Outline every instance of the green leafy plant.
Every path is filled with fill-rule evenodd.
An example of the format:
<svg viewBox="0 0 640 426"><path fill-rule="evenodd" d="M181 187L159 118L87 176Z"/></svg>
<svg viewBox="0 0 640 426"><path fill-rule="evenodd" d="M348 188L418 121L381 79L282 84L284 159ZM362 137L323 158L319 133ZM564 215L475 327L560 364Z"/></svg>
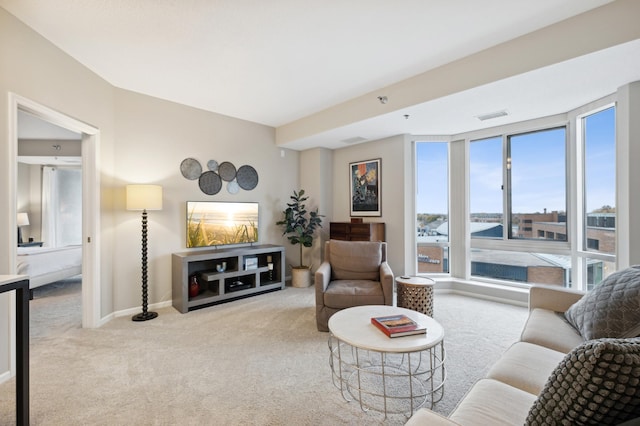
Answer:
<svg viewBox="0 0 640 426"><path fill-rule="evenodd" d="M310 268L302 264L302 251L303 247L311 247L314 239L314 234L317 228L322 226L321 224L323 215L318 214L317 208L313 211L307 211L304 203L309 197L304 195L305 191L301 188L299 192L294 191L290 198L293 202L287 203L287 208L282 212L284 218L275 224L284 228L283 236L285 234L292 245L300 245L300 265L296 268Z"/></svg>

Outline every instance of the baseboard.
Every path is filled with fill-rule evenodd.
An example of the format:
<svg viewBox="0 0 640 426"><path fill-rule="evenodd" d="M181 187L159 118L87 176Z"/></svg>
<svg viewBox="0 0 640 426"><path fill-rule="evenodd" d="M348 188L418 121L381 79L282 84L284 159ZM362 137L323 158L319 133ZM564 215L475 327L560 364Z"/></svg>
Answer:
<svg viewBox="0 0 640 426"><path fill-rule="evenodd" d="M0 374L0 384L1 384L7 381L12 377L9 370L5 372Z"/></svg>
<svg viewBox="0 0 640 426"><path fill-rule="evenodd" d="M136 308L131 308L123 310L117 311L111 314L107 320L105 317L105 323L116 317L128 316L132 316L137 314L141 312L141 307L134 307ZM149 311L153 311L155 309L159 309L172 306L172 301L170 300L149 305L148 308Z"/></svg>

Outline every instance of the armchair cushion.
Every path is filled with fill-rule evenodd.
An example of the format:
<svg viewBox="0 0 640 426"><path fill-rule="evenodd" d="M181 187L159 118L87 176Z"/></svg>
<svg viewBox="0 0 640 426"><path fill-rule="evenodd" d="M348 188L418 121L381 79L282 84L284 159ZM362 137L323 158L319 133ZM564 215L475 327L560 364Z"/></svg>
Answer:
<svg viewBox="0 0 640 426"><path fill-rule="evenodd" d="M530 410L525 425L574 424L617 424L640 416L640 338L634 339L604 339L587 341L566 355L553 372Z"/></svg>
<svg viewBox="0 0 640 426"><path fill-rule="evenodd" d="M565 312L565 316L569 323L575 327L586 340L602 338L623 338L640 336L640 266L634 266L629 268L613 273L592 290L585 295Z"/></svg>
<svg viewBox="0 0 640 426"><path fill-rule="evenodd" d="M355 306L384 304L384 296L382 288L379 281L363 280L336 280L331 283L324 295L324 304L329 307L337 309L342 309Z"/></svg>
<svg viewBox="0 0 640 426"><path fill-rule="evenodd" d="M361 242L355 245L351 242L347 241L331 240L330 259L324 259L330 262L332 270L332 280L374 280L379 281L380 275L380 265L383 261L382 256L381 244L378 242Z"/></svg>

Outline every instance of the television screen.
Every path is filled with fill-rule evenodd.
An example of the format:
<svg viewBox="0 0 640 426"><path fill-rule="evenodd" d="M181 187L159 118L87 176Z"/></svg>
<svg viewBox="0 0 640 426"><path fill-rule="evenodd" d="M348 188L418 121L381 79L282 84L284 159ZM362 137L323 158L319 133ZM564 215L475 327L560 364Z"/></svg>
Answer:
<svg viewBox="0 0 640 426"><path fill-rule="evenodd" d="M203 202L187 202L187 248L252 243L258 242L258 230L259 204L254 202Z"/></svg>

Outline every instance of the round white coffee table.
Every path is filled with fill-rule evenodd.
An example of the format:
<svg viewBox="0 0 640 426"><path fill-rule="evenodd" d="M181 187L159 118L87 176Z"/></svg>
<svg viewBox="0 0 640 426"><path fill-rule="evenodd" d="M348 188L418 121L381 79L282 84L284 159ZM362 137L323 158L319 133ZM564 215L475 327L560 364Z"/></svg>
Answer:
<svg viewBox="0 0 640 426"><path fill-rule="evenodd" d="M446 378L444 340L444 330L440 324L432 318L416 311L399 307L371 305L344 309L331 316L328 323L330 334L328 343L330 352L330 364L334 385L340 389L344 399L348 401L358 401L362 410L373 410L388 414L406 414L410 416L430 398L431 407L442 398ZM427 327L426 334L390 338L370 322L372 317L388 316L402 314Z"/></svg>

